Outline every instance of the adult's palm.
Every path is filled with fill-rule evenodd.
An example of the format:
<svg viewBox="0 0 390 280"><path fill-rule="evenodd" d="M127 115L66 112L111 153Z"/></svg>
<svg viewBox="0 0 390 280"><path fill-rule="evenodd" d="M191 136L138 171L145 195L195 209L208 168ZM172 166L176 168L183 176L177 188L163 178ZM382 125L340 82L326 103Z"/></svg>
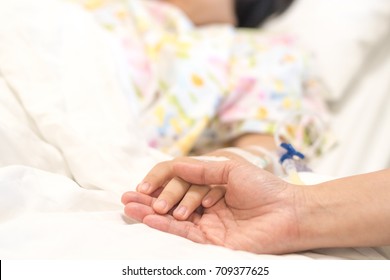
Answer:
<svg viewBox="0 0 390 280"><path fill-rule="evenodd" d="M125 203L125 213L129 216L140 221L153 228L184 237L196 242L218 245L238 250L243 250L258 253L284 253L297 250L295 241L299 240L298 213L299 206L302 199L301 187L291 185L271 174L258 168L251 164L229 160L221 162L195 162L191 163L176 161L165 162L167 166L165 177L170 178L177 176L193 184L206 185L224 185L226 189L226 195L212 207L204 209L203 213L194 212L186 221L178 221L169 214L165 215L156 214L152 207L155 197L134 192L126 193L121 200Z"/></svg>

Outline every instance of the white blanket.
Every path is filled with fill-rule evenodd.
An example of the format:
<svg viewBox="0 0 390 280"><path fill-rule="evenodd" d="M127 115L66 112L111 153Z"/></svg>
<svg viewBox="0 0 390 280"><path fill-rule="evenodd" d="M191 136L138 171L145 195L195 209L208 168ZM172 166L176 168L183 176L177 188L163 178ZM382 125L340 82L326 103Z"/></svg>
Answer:
<svg viewBox="0 0 390 280"><path fill-rule="evenodd" d="M0 173L1 181L0 195L1 199L0 252L1 258L66 258L110 259L177 258L207 257L212 258L243 256L250 257L250 254L239 253L211 246L200 246L184 239L149 229L146 226L129 221L123 216L119 195L109 191L97 190L86 190L79 187L76 183L65 177L29 168L15 166L2 169Z"/></svg>
<svg viewBox="0 0 390 280"><path fill-rule="evenodd" d="M79 259L211 259L295 258L299 259L316 258L383 259L382 251L371 248L323 250L283 256L258 255L207 245L196 244L182 238L160 232L129 220L123 216L120 195L127 190L132 190L153 164L166 157L147 148L136 119L120 89L112 52L107 43L106 34L96 26L93 20L74 7L55 1L45 1L53 13L45 13L38 4L23 6L23 1L0 1L0 167L0 251L0 258ZM58 30L59 23L67 20L68 24L66 28ZM312 182L323 179L312 175L307 182ZM53 38L44 45L40 42L45 38ZM80 35L89 33L88 41ZM18 11L17 17L12 11Z"/></svg>
<svg viewBox="0 0 390 280"><path fill-rule="evenodd" d="M384 259L379 251L371 248L349 249L331 249L280 256L264 255L258 255L240 251L235 251L216 246L197 244L182 238L151 229L143 225L127 219L123 215L120 200L120 194L106 190L89 190L81 188L73 181L66 177L22 166L11 166L0 169L0 258L13 259L146 259L298 259L344 259Z"/></svg>

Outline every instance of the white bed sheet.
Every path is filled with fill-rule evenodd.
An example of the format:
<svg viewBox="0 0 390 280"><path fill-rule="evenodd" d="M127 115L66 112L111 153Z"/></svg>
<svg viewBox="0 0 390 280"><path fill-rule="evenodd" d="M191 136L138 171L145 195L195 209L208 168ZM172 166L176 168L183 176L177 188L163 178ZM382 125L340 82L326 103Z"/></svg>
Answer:
<svg viewBox="0 0 390 280"><path fill-rule="evenodd" d="M389 143L390 135L390 55L389 50L390 48L390 33L387 39L374 49L371 56L366 62L357 77L353 80L343 98L331 103L331 110L333 114L332 125L336 142L335 147L313 164L313 168L317 172L338 177L362 173L370 172L390 167L390 147Z"/></svg>

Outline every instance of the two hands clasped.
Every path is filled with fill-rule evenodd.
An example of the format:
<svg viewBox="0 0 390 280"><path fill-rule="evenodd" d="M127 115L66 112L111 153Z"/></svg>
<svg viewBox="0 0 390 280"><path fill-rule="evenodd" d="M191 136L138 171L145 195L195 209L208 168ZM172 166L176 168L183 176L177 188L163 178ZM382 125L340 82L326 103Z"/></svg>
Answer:
<svg viewBox="0 0 390 280"><path fill-rule="evenodd" d="M122 201L125 205L125 213L130 217L142 222L151 227L187 238L196 242L213 244L235 249L259 252L270 251L281 252L282 248L266 248L265 245L272 244L277 240L281 240L295 232L294 225L294 212L291 206L287 204L283 205L283 199L289 191L285 182L267 172L263 171L252 164L237 160L215 161L200 161L189 158L183 158L157 164L146 176L143 183L139 185L136 192L128 192L123 195ZM280 236L275 236L274 227L279 232ZM264 186L264 189L258 188L259 184ZM262 171L256 176L251 176L257 172ZM260 226L254 228L255 223ZM278 225L283 225L283 229Z"/></svg>
<svg viewBox="0 0 390 280"><path fill-rule="evenodd" d="M122 197L126 215L153 228L187 238L198 243L213 244L237 250L243 250L255 253L279 254L319 248L377 246L390 245L390 190L389 183L390 173L389 169L372 173L343 178L310 186L304 186L291 184L270 173L242 159L231 157L216 161L200 160L188 157L159 163L149 172L135 192L127 192Z"/></svg>

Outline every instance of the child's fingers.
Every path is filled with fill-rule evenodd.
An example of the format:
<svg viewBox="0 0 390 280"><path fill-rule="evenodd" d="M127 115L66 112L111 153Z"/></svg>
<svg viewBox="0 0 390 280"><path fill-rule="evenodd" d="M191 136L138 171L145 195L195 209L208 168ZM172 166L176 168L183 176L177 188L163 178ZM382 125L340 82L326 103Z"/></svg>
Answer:
<svg viewBox="0 0 390 280"><path fill-rule="evenodd" d="M192 185L188 190L187 192L173 213L173 215L176 219L181 220L185 220L202 204L202 200L209 191L210 187L208 186Z"/></svg>
<svg viewBox="0 0 390 280"><path fill-rule="evenodd" d="M165 162L161 162L155 165L148 173L143 180L137 187L137 191L146 194L150 194L154 192L156 190L164 185L170 179L169 177L171 165L171 161L167 161Z"/></svg>
<svg viewBox="0 0 390 280"><path fill-rule="evenodd" d="M159 188L158 188L150 194L149 195L154 198L156 198L160 195L164 188L165 187L161 187Z"/></svg>
<svg viewBox="0 0 390 280"><path fill-rule="evenodd" d="M161 193L153 204L153 208L157 213L161 214L165 214L171 209L179 202L180 202L183 197L188 190L190 186L190 184L181 179L177 177L171 180L164 188Z"/></svg>
<svg viewBox="0 0 390 280"><path fill-rule="evenodd" d="M212 206L220 200L224 196L226 192L226 188L222 186L214 186L214 188L213 186L204 198L203 198L202 202L202 206L206 208L208 208Z"/></svg>
<svg viewBox="0 0 390 280"><path fill-rule="evenodd" d="M137 187L137 191L145 194L149 194L149 195L159 188L166 186L164 185L176 176L173 176L172 167L175 162L197 162L196 160L189 158L182 157L184 158L177 158L173 160L161 162L155 165L148 173L143 180Z"/></svg>

